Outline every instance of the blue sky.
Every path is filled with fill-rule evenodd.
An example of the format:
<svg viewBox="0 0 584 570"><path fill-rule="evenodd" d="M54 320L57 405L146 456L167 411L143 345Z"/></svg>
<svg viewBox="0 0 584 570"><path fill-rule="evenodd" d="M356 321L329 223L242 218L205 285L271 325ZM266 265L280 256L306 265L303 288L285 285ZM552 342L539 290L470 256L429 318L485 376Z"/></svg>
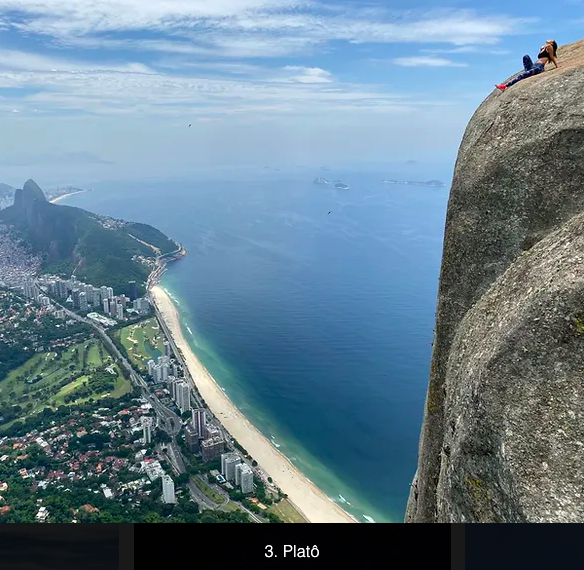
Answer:
<svg viewBox="0 0 584 570"><path fill-rule="evenodd" d="M89 179L179 175L205 166L378 163L410 160L453 163L468 118L496 84L520 69L523 53L534 55L547 38L554 37L560 45L581 39L584 20L584 1L574 0L543 1L485 2L457 0L442 4L411 0L406 3L373 1L309 0L0 0L0 181L18 183L21 176L79 184Z"/></svg>

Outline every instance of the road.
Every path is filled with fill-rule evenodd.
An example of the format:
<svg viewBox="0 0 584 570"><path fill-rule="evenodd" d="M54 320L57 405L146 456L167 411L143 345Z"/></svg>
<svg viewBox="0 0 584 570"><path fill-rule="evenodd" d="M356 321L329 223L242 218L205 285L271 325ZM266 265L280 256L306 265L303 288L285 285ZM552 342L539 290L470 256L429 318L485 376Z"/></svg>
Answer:
<svg viewBox="0 0 584 570"><path fill-rule="evenodd" d="M111 353L117 358L121 365L129 372L131 380L137 387L141 388L143 396L150 402L159 419L159 427L165 431L172 437L176 435L181 429L181 424L180 417L161 403L156 396L150 393L149 387L143 378L137 374L128 361L121 353L103 328L90 320L79 315L60 305L59 306L72 318L90 325L96 331Z"/></svg>

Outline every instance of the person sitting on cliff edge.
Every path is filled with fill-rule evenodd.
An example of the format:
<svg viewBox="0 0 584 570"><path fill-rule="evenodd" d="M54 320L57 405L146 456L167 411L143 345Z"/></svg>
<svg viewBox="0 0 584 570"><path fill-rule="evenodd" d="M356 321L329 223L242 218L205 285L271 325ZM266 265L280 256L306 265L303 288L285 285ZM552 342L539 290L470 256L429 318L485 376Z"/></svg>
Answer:
<svg viewBox="0 0 584 570"><path fill-rule="evenodd" d="M556 58L557 44L555 40L547 40L544 46L541 46L537 61L534 65L529 55L523 55L523 61L524 71L514 78L506 83L494 85L500 90L504 91L509 87L526 78L543 72L546 63L553 62L557 69L559 66Z"/></svg>

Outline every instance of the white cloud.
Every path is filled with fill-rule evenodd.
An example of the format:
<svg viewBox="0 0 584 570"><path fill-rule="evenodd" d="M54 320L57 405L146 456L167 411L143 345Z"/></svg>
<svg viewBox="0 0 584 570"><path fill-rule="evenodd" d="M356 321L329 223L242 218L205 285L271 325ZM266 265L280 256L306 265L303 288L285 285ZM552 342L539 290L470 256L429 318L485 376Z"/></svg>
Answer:
<svg viewBox="0 0 584 570"><path fill-rule="evenodd" d="M298 0L144 0L61 0L53 2L38 0L0 0L0 10L6 14L4 24L26 33L49 37L60 45L115 49L122 48L144 51L208 55L223 57L270 57L307 53L334 40L343 40L353 43L441 43L459 46L497 43L502 36L525 32L525 23L534 20L489 15L483 16L473 11L444 10L414 13L397 13L381 7L371 8L341 4L335 5ZM120 33L129 31L165 34L161 39L131 39L120 37ZM11 11L16 11L20 16L10 21Z"/></svg>
<svg viewBox="0 0 584 570"><path fill-rule="evenodd" d="M396 58L391 61L397 65L408 67L443 67L447 66L458 67L466 67L467 63L458 63L448 59L431 57L417 56L408 57Z"/></svg>
<svg viewBox="0 0 584 570"><path fill-rule="evenodd" d="M468 45L449 49L436 48L428 49L420 49L421 53L441 54L468 53L482 53L480 54L488 53L488 55L505 55L512 52L509 50L489 46L487 49L485 46L476 46Z"/></svg>
<svg viewBox="0 0 584 570"><path fill-rule="evenodd" d="M298 66L285 66L283 69L287 71L293 71L298 73L290 78L293 81L301 83L332 83L332 76L330 72L319 68L310 68Z"/></svg>
<svg viewBox="0 0 584 570"><path fill-rule="evenodd" d="M355 84L336 84L330 71L315 67L290 66L270 69L242 64L248 75L225 77L212 77L165 74L139 64L130 63L119 65L92 65L62 58L52 58L13 50L0 56L0 87L25 88L32 92L16 98L23 112L37 109L43 112L72 111L107 114L182 116L186 113L221 115L258 111L310 113L325 109L330 112L350 108L380 112L387 112L406 107L404 99L383 89Z"/></svg>
<svg viewBox="0 0 584 570"><path fill-rule="evenodd" d="M27 52L12 50L0 50L0 68L12 70L27 71L73 72L80 71L88 72L93 71L112 71L124 73L154 73L148 67L140 63L110 64L106 62L92 63L70 59L51 57Z"/></svg>

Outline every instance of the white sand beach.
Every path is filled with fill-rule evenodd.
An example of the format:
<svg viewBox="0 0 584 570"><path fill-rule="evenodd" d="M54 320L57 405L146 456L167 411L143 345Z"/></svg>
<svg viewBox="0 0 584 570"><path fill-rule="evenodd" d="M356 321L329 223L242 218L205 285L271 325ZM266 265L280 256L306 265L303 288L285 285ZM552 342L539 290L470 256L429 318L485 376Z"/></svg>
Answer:
<svg viewBox="0 0 584 570"><path fill-rule="evenodd" d="M85 190L82 190L78 191L69 193L53 198L50 200L48 200L52 203L56 203L60 201L69 196L85 192Z"/></svg>
<svg viewBox="0 0 584 570"><path fill-rule="evenodd" d="M166 292L159 286L155 286L151 288L152 296L173 337L175 344L182 353L190 373L203 399L227 431L240 443L282 490L293 504L311 523L344 523L357 522L313 484L249 422L224 393L190 348L181 330L178 312Z"/></svg>

